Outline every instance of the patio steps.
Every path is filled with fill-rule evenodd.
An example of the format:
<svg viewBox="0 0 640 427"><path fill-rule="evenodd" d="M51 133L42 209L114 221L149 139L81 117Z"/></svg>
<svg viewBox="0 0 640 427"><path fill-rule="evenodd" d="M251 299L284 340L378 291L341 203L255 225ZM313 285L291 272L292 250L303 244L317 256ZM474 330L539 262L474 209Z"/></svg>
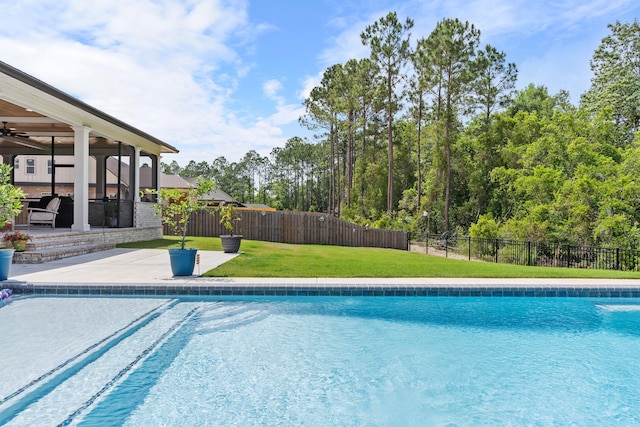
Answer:
<svg viewBox="0 0 640 427"><path fill-rule="evenodd" d="M65 258L115 248L115 243L107 241L101 233L86 234L70 232L68 233L60 233L48 235L35 235L32 241L28 243L26 252L14 252L13 263L18 264L34 264L47 262Z"/></svg>

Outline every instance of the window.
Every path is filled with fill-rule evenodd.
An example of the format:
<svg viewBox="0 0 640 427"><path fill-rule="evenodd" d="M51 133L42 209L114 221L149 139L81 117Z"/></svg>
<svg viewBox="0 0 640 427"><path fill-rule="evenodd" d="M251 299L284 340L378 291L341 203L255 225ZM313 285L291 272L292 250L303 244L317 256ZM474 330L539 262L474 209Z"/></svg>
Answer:
<svg viewBox="0 0 640 427"><path fill-rule="evenodd" d="M19 157L16 157L14 160L14 169L19 169L19 159L20 161Z"/></svg>
<svg viewBox="0 0 640 427"><path fill-rule="evenodd" d="M27 158L29 159L26 159L26 173L29 174L35 174L35 159L31 158L32 159Z"/></svg>
<svg viewBox="0 0 640 427"><path fill-rule="evenodd" d="M52 175L52 160L49 159L47 162L48 172L49 175Z"/></svg>

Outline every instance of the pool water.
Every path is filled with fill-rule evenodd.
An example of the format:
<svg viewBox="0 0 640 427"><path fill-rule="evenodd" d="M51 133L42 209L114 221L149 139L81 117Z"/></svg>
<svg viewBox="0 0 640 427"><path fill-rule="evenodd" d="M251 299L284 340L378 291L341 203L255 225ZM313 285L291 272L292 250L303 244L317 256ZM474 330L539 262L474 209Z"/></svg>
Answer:
<svg viewBox="0 0 640 427"><path fill-rule="evenodd" d="M179 300L162 306L148 319L62 373L6 409L0 406L0 424L20 425L231 426L328 426L639 425L640 417L640 300L533 298L328 298L267 299L211 301Z"/></svg>

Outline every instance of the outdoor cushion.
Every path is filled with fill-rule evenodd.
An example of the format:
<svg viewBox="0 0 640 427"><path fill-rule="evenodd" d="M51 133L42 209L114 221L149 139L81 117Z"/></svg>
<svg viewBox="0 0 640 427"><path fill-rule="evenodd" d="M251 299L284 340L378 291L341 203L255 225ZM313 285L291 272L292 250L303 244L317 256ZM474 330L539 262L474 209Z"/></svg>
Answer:
<svg viewBox="0 0 640 427"><path fill-rule="evenodd" d="M58 209L60 203L60 199L56 197L54 197L54 198L50 200L45 209L48 211L52 212L56 212Z"/></svg>

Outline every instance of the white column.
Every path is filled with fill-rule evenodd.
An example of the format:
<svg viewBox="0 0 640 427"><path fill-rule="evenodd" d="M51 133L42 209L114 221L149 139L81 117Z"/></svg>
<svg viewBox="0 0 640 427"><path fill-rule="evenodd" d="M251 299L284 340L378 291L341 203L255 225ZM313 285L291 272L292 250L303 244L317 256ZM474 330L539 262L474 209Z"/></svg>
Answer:
<svg viewBox="0 0 640 427"><path fill-rule="evenodd" d="M74 205L72 231L90 231L88 219L89 201L89 137L90 129L84 126L72 126L74 133Z"/></svg>

